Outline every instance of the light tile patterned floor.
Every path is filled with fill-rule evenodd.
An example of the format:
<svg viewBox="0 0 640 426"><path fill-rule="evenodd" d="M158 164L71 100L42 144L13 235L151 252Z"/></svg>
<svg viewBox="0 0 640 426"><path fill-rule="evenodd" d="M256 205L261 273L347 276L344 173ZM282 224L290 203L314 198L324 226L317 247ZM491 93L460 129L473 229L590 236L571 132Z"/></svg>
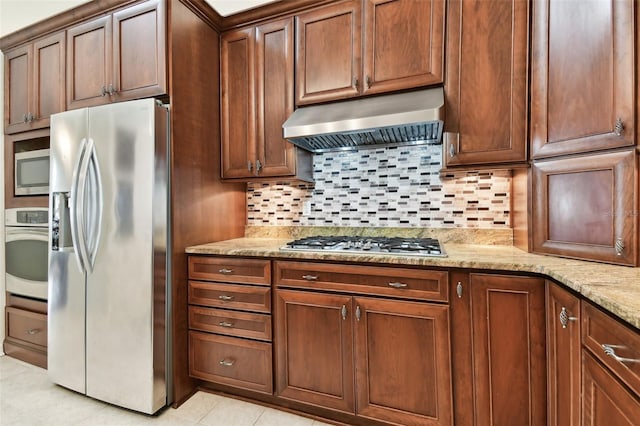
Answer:
<svg viewBox="0 0 640 426"><path fill-rule="evenodd" d="M116 407L100 402L53 384L49 380L45 370L6 356L0 356L0 426L16 425L25 426L38 425L49 426L62 425L97 426L102 425L125 426L152 425L191 426L195 425L212 426L325 426L325 424L311 419L229 398L202 392L197 393L177 409L168 408L155 416L147 416Z"/></svg>

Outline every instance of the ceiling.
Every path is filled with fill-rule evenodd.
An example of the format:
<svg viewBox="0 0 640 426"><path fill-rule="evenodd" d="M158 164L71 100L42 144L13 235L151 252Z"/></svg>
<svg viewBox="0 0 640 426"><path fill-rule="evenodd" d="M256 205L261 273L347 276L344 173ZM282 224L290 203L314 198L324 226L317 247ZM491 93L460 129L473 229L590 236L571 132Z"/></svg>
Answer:
<svg viewBox="0 0 640 426"><path fill-rule="evenodd" d="M261 5L269 3L276 1L277 0L205 0L208 4L212 6L221 16L228 16L235 13L260 6Z"/></svg>

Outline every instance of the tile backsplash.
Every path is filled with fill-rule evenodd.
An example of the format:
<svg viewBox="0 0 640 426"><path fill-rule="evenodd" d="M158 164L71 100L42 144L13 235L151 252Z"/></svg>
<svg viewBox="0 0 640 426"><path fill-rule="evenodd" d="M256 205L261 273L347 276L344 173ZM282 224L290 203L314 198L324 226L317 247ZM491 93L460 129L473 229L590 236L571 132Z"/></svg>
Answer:
<svg viewBox="0 0 640 426"><path fill-rule="evenodd" d="M278 181L249 183L247 190L248 226L331 226L376 227L485 228L510 228L511 171L504 170L462 171L440 175L442 146L409 146L380 148L349 152L335 152L313 155L314 183Z"/></svg>

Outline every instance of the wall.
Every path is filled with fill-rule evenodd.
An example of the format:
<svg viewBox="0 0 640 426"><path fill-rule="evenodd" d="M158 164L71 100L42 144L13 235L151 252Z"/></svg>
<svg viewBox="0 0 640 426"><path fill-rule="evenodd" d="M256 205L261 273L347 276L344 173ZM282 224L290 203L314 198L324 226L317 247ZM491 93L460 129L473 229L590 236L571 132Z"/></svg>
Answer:
<svg viewBox="0 0 640 426"><path fill-rule="evenodd" d="M439 174L442 166L441 146L425 146L392 147L349 152L338 152L313 155L314 184L286 181L249 183L247 192L248 226L340 226L389 227L470 228L509 228L511 224L511 172L507 170L492 170Z"/></svg>

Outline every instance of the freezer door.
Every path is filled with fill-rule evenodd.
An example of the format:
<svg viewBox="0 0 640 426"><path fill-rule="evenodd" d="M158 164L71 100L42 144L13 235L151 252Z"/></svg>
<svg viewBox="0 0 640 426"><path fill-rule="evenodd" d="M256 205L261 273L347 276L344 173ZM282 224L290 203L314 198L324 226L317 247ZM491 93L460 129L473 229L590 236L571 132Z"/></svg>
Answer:
<svg viewBox="0 0 640 426"><path fill-rule="evenodd" d="M96 161L87 178L86 209L87 252L90 263L87 281L87 395L98 399L141 412L153 413L166 404L166 389L164 369L164 314L166 269L165 253L166 217L166 172L157 173L155 169L165 170L164 156L156 156L155 103L151 98L93 108L89 110L89 138L94 143ZM166 149L166 139L159 142L161 151ZM97 202L102 202L101 210L92 205ZM155 199L165 200L159 206Z"/></svg>
<svg viewBox="0 0 640 426"><path fill-rule="evenodd" d="M85 393L85 275L82 269L79 254L72 242L78 236L71 229L75 223L72 219L77 202L77 198L73 193L77 187L78 169L87 137L87 109L80 109L52 115L50 123L50 181L48 283L48 376L53 382L81 393Z"/></svg>

